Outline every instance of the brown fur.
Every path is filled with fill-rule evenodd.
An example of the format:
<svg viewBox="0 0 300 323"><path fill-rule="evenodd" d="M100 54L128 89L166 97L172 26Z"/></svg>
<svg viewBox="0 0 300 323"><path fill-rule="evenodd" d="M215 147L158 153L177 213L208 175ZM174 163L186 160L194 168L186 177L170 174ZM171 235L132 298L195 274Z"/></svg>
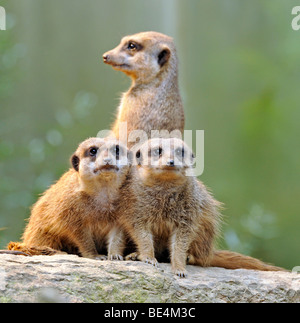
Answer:
<svg viewBox="0 0 300 323"><path fill-rule="evenodd" d="M220 203L215 200L203 184L193 176L186 176L186 170L190 168L193 156L191 151L180 139L151 139L142 146L138 155L140 165L132 168L130 180L127 184L127 188L123 192L122 198L128 201L128 206L121 215L120 221L138 247L138 253L129 255L127 259L137 259L157 266L156 257L160 257L165 249L169 250L173 272L179 276L183 277L187 274L185 268L187 258L189 264L204 266L216 266L233 269L240 268L267 270L280 270L279 268L267 265L253 258L227 251L214 251L214 241L219 231L220 219ZM180 158L180 152L184 148L184 158ZM156 154L158 148L162 150L160 155ZM173 160L175 165L171 166Z"/></svg>
<svg viewBox="0 0 300 323"><path fill-rule="evenodd" d="M265 263L259 260L252 257L246 256L235 252L223 250L215 250L209 266L220 267L228 269L248 269L264 271L286 271L285 269L271 265ZM189 264L193 264L192 258L190 259ZM198 264L196 260L194 264Z"/></svg>
<svg viewBox="0 0 300 323"><path fill-rule="evenodd" d="M122 97L118 112L117 118L114 124L113 129L114 134L119 140L119 128L121 122L127 122L127 137L132 130L144 130L149 138L151 137L151 130L164 130L171 132L178 129L182 134L184 127L184 114L182 102L179 92L178 83L178 62L175 45L172 38L160 33L154 32L143 32L136 34L124 37L116 48L108 52L103 55L104 62L111 65L114 69L122 71L132 79L132 84L129 90ZM128 146L129 148L134 144L129 140ZM133 44L134 48L128 48L129 44Z"/></svg>
<svg viewBox="0 0 300 323"><path fill-rule="evenodd" d="M65 251L69 253L75 253L88 258L105 258L98 253L103 253L107 248L109 259L120 259L123 252L123 234L116 222L116 215L119 203L119 190L126 178L129 168L127 162L127 149L115 141L108 141L98 138L90 138L82 143L72 157L73 168L63 175L59 181L47 190L33 207L30 219L23 236L23 243L10 243L7 249L23 252L30 255L43 254L53 254L59 251ZM119 158L114 150L119 145ZM92 153L92 149L96 149L96 154ZM121 161L126 165L120 165Z"/></svg>

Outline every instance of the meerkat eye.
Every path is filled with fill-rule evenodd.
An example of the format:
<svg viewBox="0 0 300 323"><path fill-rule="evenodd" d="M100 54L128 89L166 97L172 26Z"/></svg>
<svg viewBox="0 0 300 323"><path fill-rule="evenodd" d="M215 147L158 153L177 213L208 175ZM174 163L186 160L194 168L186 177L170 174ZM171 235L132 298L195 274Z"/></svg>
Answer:
<svg viewBox="0 0 300 323"><path fill-rule="evenodd" d="M90 156L93 156L91 157L96 156L98 149L94 147L90 148L89 152Z"/></svg>
<svg viewBox="0 0 300 323"><path fill-rule="evenodd" d="M127 48L131 50L133 50L137 49L136 43L135 45L133 42L129 42Z"/></svg>
<svg viewBox="0 0 300 323"><path fill-rule="evenodd" d="M185 153L185 152L184 148L178 148L175 150L175 154L179 157L184 157Z"/></svg>
<svg viewBox="0 0 300 323"><path fill-rule="evenodd" d="M152 150L152 155L156 157L160 157L162 154L162 148L160 147L158 148L156 148Z"/></svg>
<svg viewBox="0 0 300 323"><path fill-rule="evenodd" d="M118 145L114 145L116 146L112 146L110 150L113 156L114 155L118 161L119 159L121 154L123 154L123 149Z"/></svg>
<svg viewBox="0 0 300 323"><path fill-rule="evenodd" d="M116 154L114 155L118 157L120 154L120 149L119 145L115 145L117 146L113 147L113 153Z"/></svg>
<svg viewBox="0 0 300 323"><path fill-rule="evenodd" d="M117 156L119 156L120 152L120 148L119 145L116 145L115 149L116 155Z"/></svg>

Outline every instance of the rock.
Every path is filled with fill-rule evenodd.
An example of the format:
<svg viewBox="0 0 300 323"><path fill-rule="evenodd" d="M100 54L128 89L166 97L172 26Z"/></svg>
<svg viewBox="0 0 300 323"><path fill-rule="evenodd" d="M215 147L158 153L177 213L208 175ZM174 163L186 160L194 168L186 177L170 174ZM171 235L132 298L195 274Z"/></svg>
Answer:
<svg viewBox="0 0 300 323"><path fill-rule="evenodd" d="M174 276L171 272L170 264L160 264L159 270L150 265L139 262L121 261L101 261L82 258L72 255L39 256L29 257L9 255L2 254L0 258L0 302L99 302L110 303L149 302L153 303L170 302L259 302L300 302L300 274L284 272L262 272L251 270L227 270L220 268L204 268L193 266L187 266L188 278L181 278Z"/></svg>

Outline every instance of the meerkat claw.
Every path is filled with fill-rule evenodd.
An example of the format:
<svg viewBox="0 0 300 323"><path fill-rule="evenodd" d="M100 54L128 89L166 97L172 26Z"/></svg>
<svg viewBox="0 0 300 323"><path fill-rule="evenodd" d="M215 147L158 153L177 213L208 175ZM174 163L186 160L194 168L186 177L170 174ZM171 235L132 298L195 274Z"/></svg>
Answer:
<svg viewBox="0 0 300 323"><path fill-rule="evenodd" d="M186 278L187 276L187 272L184 270L175 270L174 273L175 275L181 278Z"/></svg>
<svg viewBox="0 0 300 323"><path fill-rule="evenodd" d="M122 256L118 254L112 254L114 255L110 255L109 254L108 259L114 261L112 260L123 261L124 260Z"/></svg>
<svg viewBox="0 0 300 323"><path fill-rule="evenodd" d="M158 263L156 259L155 258L151 258L147 257L144 261L146 263L152 265L157 268L158 268Z"/></svg>

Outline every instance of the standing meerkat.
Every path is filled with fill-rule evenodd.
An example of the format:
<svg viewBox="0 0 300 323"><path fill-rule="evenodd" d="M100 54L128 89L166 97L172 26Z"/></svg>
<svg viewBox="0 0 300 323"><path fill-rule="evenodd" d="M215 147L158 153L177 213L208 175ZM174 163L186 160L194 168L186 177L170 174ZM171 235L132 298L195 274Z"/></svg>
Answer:
<svg viewBox="0 0 300 323"><path fill-rule="evenodd" d="M133 130L144 130L148 137L147 139L151 137L151 130L155 130L159 131L166 130L167 132L178 131L183 134L184 126L184 111L178 85L178 60L175 46L172 38L163 34L156 32L144 32L124 37L116 48L107 52L102 56L105 63L110 65L116 70L122 71L132 79L132 84L129 90L123 94L119 108L117 118L112 129L115 136L119 138L120 123L127 122L127 137ZM129 139L128 146L130 148L133 144Z"/></svg>
<svg viewBox="0 0 300 323"><path fill-rule="evenodd" d="M116 215L120 201L119 196L120 188L126 179L129 168L127 157L128 149L116 141L97 138L90 138L80 144L71 161L73 167L61 177L59 181L48 189L33 207L28 224L23 235L23 243L17 243L11 242L8 246L9 250L26 253L30 255L41 254L46 254L50 255L60 251L77 254L87 258L98 259L105 259L104 253L107 249L109 259L122 259L124 244L122 231L116 223Z"/></svg>
<svg viewBox="0 0 300 323"><path fill-rule="evenodd" d="M156 258L162 254L165 249L169 250L173 273L181 277L186 276L186 263L188 258L188 263L201 266L217 266L231 269L242 268L264 270L282 270L279 268L265 264L256 259L228 251L215 251L214 242L219 231L220 221L220 203L215 200L202 183L193 176L186 176L186 171L190 170L194 158L192 152L181 139L174 138L166 139L156 138L143 144L137 154L139 165L131 170L132 174L127 184L127 189L124 189L122 199L126 199L128 207L120 215L120 223L136 244L139 252L131 255L126 259L132 259L136 257L140 260L157 266Z"/></svg>

